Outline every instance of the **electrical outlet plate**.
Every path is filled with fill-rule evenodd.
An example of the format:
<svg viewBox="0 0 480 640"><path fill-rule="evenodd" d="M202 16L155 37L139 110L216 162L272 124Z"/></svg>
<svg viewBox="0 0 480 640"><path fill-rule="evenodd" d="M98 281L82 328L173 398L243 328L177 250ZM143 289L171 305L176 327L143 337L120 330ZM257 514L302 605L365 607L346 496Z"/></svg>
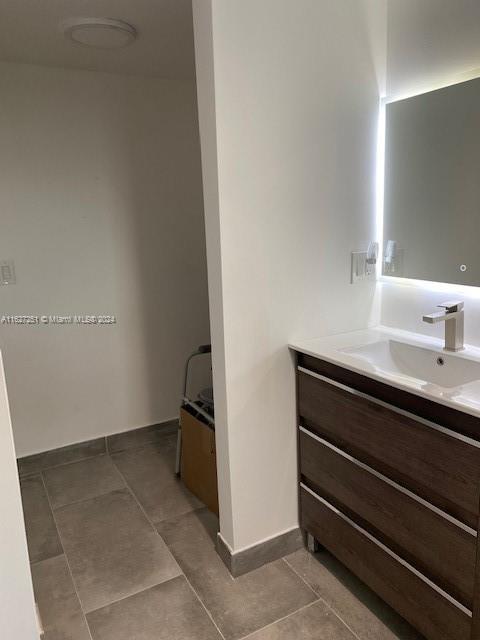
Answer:
<svg viewBox="0 0 480 640"><path fill-rule="evenodd" d="M15 269L13 260L0 260L0 285L9 285L16 284Z"/></svg>
<svg viewBox="0 0 480 640"><path fill-rule="evenodd" d="M372 282L376 281L376 264L368 265L367 262L367 251L362 252L351 252L351 283L354 284L361 282ZM370 273L368 272L368 268L370 268Z"/></svg>

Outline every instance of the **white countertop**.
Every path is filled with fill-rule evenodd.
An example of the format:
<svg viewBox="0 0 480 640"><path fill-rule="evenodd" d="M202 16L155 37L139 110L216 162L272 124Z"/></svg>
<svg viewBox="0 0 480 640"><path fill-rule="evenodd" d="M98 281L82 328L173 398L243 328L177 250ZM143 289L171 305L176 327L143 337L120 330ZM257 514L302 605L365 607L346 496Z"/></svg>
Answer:
<svg viewBox="0 0 480 640"><path fill-rule="evenodd" d="M296 340L288 344L291 349L326 361L411 393L478 417L480 417L480 379L459 386L446 388L411 376L384 370L342 350L349 349L388 340L393 340L437 352L442 356L469 360L480 363L480 348L465 345L464 351L446 354L443 348L443 340L419 334L379 326L375 328L321 337L316 339Z"/></svg>

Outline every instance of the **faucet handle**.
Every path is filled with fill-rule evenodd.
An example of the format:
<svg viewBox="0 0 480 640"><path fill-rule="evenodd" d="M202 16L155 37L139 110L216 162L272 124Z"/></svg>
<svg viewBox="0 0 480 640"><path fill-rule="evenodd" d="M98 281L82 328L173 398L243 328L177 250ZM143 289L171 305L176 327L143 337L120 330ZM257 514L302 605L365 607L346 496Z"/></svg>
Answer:
<svg viewBox="0 0 480 640"><path fill-rule="evenodd" d="M445 309L447 313L452 313L461 311L464 307L464 302L462 301L449 301L438 304L437 307Z"/></svg>

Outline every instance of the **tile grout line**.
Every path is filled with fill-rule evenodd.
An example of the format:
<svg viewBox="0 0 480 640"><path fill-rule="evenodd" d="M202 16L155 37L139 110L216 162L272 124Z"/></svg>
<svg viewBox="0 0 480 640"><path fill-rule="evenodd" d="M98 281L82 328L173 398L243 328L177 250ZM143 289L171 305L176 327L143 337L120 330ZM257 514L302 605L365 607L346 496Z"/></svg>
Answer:
<svg viewBox="0 0 480 640"><path fill-rule="evenodd" d="M224 635L218 626L212 615L204 603L195 589L186 575L185 575L182 570L182 574L190 588L196 597L201 606L205 611L207 615L218 632L222 640L226 640Z"/></svg>
<svg viewBox="0 0 480 640"><path fill-rule="evenodd" d="M106 455L115 455L137 450L159 443L164 439L175 434L175 432L160 434L160 440L154 440L122 449L110 451L108 444L108 438L111 436L103 436L105 439L105 450L101 453L85 456L78 459L51 465L45 467L41 467L35 471L22 474L18 466L18 461L23 458L17 458L17 465L18 475L20 480L26 479L40 474L46 471L88 460Z"/></svg>
<svg viewBox="0 0 480 640"><path fill-rule="evenodd" d="M288 567L306 586L312 593L315 598L313 601L293 611L288 614L277 619L239 639L240 640L245 640L266 629L293 616L314 605L320 603L324 604L328 610L332 612L336 618L338 618L342 625L346 626L348 630L352 633L357 640L361 640L358 637L350 628L327 603L323 600L297 571L287 561L284 556L281 559Z"/></svg>
<svg viewBox="0 0 480 640"><path fill-rule="evenodd" d="M314 595L319 599L321 599L321 598L316 592L311 585L307 582L305 578L299 574L293 566L287 561L285 556L281 558L281 559L295 575L301 579L301 580Z"/></svg>
<svg viewBox="0 0 480 640"><path fill-rule="evenodd" d="M127 481L125 477L114 461L110 456L111 459L117 473L123 482L126 488L132 497L151 527L158 536L159 534L153 522L148 515L130 486Z"/></svg>
<svg viewBox="0 0 480 640"><path fill-rule="evenodd" d="M99 497L105 496L116 491L122 491L126 486L125 479L121 476L123 486L115 489L111 489L94 495L58 505L54 508L49 497L44 476L44 471L41 472L34 475L42 475L42 479L47 495L50 506L53 513L72 506L81 504ZM96 459L104 456L109 459L116 472L118 470L114 462L108 454L100 454L100 455L91 457L77 462L81 462ZM75 464L75 462L68 463L54 467L56 469L63 466L68 466L71 464ZM53 467L45 470L46 471L53 469Z"/></svg>
<svg viewBox="0 0 480 640"><path fill-rule="evenodd" d="M101 610L123 602L123 601L155 588L161 586L178 578L184 577L183 574L179 574L162 582L141 588L135 591L122 596L115 600L109 601L93 609L89 609L89 610L85 612L85 616L87 616Z"/></svg>
<svg viewBox="0 0 480 640"><path fill-rule="evenodd" d="M226 640L223 634L214 619L212 615L204 603L195 589L172 553L169 547L162 537L143 507L122 473L115 463L115 462L112 458L112 461L119 474L125 483L127 488L143 514L153 529L156 535L158 535L164 543L173 559L174 559L182 575L185 579L187 583L214 626L218 632L222 640Z"/></svg>
<svg viewBox="0 0 480 640"><path fill-rule="evenodd" d="M251 632L245 636L243 636L238 640L247 640L250 638L254 637L254 635L263 631L303 611L321 602L320 598L317 597L317 599L282 617L273 621L262 627L256 630Z"/></svg>
<svg viewBox="0 0 480 640"><path fill-rule="evenodd" d="M57 449L48 450L37 454L16 458L18 472L19 478L25 478L33 476L50 469L66 465L107 454L120 453L130 450L141 448L150 444L155 444L158 440L148 441L139 445L135 445L122 449L110 451L108 444L108 439L114 436L126 434L136 431L136 428L131 431L127 431L100 436L93 440L99 440L103 439L105 447L103 452L92 455L83 456L77 459L46 466L41 466L37 470L25 473L20 473L20 465L21 461L34 456L40 456L55 452ZM159 433L158 436L162 439L171 435L175 435L177 430L173 427L162 427L158 431L164 429L169 433ZM65 446L69 447L78 445L81 446L90 441L87 441ZM165 422L172 422L177 419L173 419Z"/></svg>
<svg viewBox="0 0 480 640"><path fill-rule="evenodd" d="M57 512L70 507L82 504L82 503L90 501L108 495L117 491L123 491L126 487L124 484L123 486L96 494L96 495L84 498L63 504L58 506L54 508L52 506L52 512Z"/></svg>
<svg viewBox="0 0 480 640"><path fill-rule="evenodd" d="M138 451L144 448L150 447L158 444L162 444L164 440L175 435L174 431L169 433L161 434L159 438L139 444L136 444L132 446L126 447L122 449L109 450L109 455L114 456L112 455L124 454L129 452Z"/></svg>
<svg viewBox="0 0 480 640"><path fill-rule="evenodd" d="M44 562L60 557L65 554L65 553L62 546L62 552L53 556L49 556L49 557L33 561L34 562L29 561L29 565L31 569L37 565L38 565Z"/></svg>
<svg viewBox="0 0 480 640"><path fill-rule="evenodd" d="M310 586L302 575L290 564L286 558L282 558L287 565L315 594L318 597L318 601L322 602L334 615L352 634L356 640L362 640L358 635L350 626L346 621L344 621L334 608L322 597L314 591L314 589Z"/></svg>
<svg viewBox="0 0 480 640"><path fill-rule="evenodd" d="M165 428L165 433L161 433L157 432L154 438L141 443L135 443L129 446L124 446L123 448L111 450L109 448L109 453L112 454L123 453L134 450L137 450L147 446L159 443L162 443L164 439L171 437L176 435L176 429ZM111 434L107 439L113 436L118 434ZM107 441L107 448L108 446L108 439Z"/></svg>
<svg viewBox="0 0 480 640"><path fill-rule="evenodd" d="M77 586L75 582L73 574L67 554L65 548L55 515L54 511L52 507L49 494L46 486L44 477L42 471L40 475L47 499L56 528L58 537L62 548L68 570L72 583L80 608L87 630L91 640L93 640L92 634L88 622L81 599L78 592Z"/></svg>
<svg viewBox="0 0 480 640"><path fill-rule="evenodd" d="M48 466L31 473L21 475L19 471L18 475L20 480L24 480L51 470L53 469L57 469L64 466L68 466L80 462L82 462L96 458L106 455L106 452L104 452L89 456L83 457L76 460L73 460L54 465Z"/></svg>

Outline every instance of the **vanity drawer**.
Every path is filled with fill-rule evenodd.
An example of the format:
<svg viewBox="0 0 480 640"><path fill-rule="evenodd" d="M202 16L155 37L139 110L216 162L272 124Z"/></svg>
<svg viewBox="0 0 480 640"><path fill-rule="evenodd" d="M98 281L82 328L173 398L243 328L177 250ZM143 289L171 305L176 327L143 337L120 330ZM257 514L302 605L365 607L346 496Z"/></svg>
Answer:
<svg viewBox="0 0 480 640"><path fill-rule="evenodd" d="M299 436L300 454L300 472L303 481L361 525L466 606L472 608L477 533L465 525L457 523L398 485L349 455L301 428Z"/></svg>
<svg viewBox="0 0 480 640"><path fill-rule="evenodd" d="M318 378L317 374L300 370L297 375L298 391L298 408L300 423L361 461L396 481L476 530L480 492L480 443L448 430L421 422L392 408L347 389Z"/></svg>
<svg viewBox="0 0 480 640"><path fill-rule="evenodd" d="M371 535L326 501L315 495L303 486L300 490L301 514L302 527L310 533L346 566L430 640L470 640L471 616L469 611L450 597Z"/></svg>

